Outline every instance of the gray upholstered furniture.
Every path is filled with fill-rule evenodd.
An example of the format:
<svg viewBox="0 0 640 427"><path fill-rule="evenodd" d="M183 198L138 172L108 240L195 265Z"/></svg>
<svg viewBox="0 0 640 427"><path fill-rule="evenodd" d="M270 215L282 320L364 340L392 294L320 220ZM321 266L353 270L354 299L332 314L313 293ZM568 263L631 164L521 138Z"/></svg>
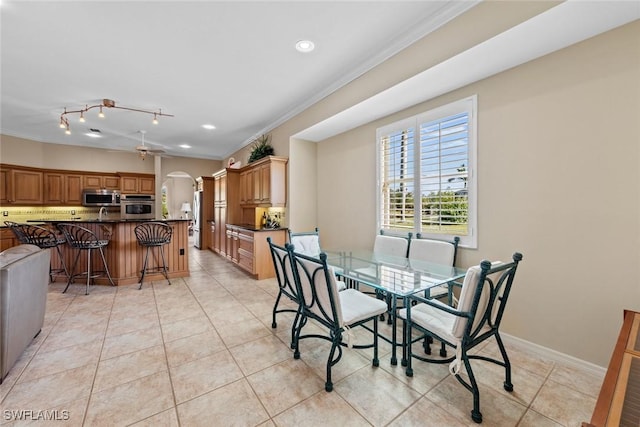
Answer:
<svg viewBox="0 0 640 427"><path fill-rule="evenodd" d="M35 245L24 244L7 249L0 253L0 384L26 348L38 334L43 327L49 278L50 254L50 249L41 249Z"/></svg>

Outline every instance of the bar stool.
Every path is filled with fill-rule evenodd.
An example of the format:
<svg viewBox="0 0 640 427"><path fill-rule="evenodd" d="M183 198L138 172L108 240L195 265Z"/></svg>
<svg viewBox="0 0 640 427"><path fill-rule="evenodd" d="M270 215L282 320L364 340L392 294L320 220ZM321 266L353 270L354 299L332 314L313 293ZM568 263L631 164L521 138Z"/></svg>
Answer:
<svg viewBox="0 0 640 427"><path fill-rule="evenodd" d="M91 279L106 274L111 285L115 286L110 274L106 261L103 250L108 244L108 240L99 239L97 235L92 231L79 225L67 223L59 223L58 227L64 235L68 244L72 248L77 249L77 253L72 267L67 285L63 291L65 293L75 277L83 276L87 275L86 294L88 296ZM104 271L91 271L91 255L93 250L97 250L100 254L104 267ZM87 251L87 270L84 272L73 274L77 265L80 255L83 251Z"/></svg>
<svg viewBox="0 0 640 427"><path fill-rule="evenodd" d="M151 221L143 223L135 227L134 231L139 245L146 247L146 252L141 276L139 289L142 288L144 277L147 272L157 271L161 271L167 280L169 285L171 285L168 275L168 270L164 252L164 245L171 242L173 229L167 223ZM162 266L152 268L148 268L148 263L149 251L154 247L159 247L162 260Z"/></svg>
<svg viewBox="0 0 640 427"><path fill-rule="evenodd" d="M20 224L13 222L5 221L5 225L9 227L20 242L26 244L32 244L37 246L42 249L56 248L62 268L52 268L51 265L53 258L52 257L49 270L50 282L54 282L53 275L62 275L63 272L68 279L69 275L60 246L66 243L66 239L64 237L57 235L49 229L44 227L27 224Z"/></svg>

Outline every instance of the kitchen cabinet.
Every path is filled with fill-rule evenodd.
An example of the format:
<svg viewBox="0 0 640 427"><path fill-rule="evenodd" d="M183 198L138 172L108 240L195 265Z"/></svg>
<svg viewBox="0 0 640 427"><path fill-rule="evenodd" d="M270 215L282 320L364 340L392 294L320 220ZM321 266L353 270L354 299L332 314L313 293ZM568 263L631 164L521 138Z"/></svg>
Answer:
<svg viewBox="0 0 640 427"><path fill-rule="evenodd" d="M240 182L241 193L240 204L244 207L284 207L286 204L286 167L288 159L280 157L268 156L249 165L241 169Z"/></svg>
<svg viewBox="0 0 640 427"><path fill-rule="evenodd" d="M155 177L152 175L133 175L120 173L120 189L122 194L155 194Z"/></svg>
<svg viewBox="0 0 640 427"><path fill-rule="evenodd" d="M214 194L213 199L213 213L215 226L213 238L213 251L223 256L229 256L233 250L233 241L232 237L227 235L226 228L226 223L237 223L240 218L240 170L227 168L213 174L213 189Z"/></svg>
<svg viewBox="0 0 640 427"><path fill-rule="evenodd" d="M43 201L43 173L41 170L28 168L19 168L9 167L5 165L0 170L0 178L2 181L0 184L0 203L7 205L42 205Z"/></svg>
<svg viewBox="0 0 640 427"><path fill-rule="evenodd" d="M103 175L83 175L83 188L92 189L99 189L120 190L121 185L119 176Z"/></svg>
<svg viewBox="0 0 640 427"><path fill-rule="evenodd" d="M201 204L199 215L200 215L199 221L201 241L200 248L209 248L213 246L211 238L211 235L206 228L210 221L214 220L214 195L215 181L213 177L198 177L196 180L197 190L202 193Z"/></svg>
<svg viewBox="0 0 640 427"><path fill-rule="evenodd" d="M10 228L2 227L0 230L0 252L19 244L19 242Z"/></svg>
<svg viewBox="0 0 640 427"><path fill-rule="evenodd" d="M211 220L213 221L209 221L209 247L208 245L209 250L214 251L215 249L214 245L215 227L215 221Z"/></svg>
<svg viewBox="0 0 640 427"><path fill-rule="evenodd" d="M286 230L282 229L276 230L253 230L231 224L227 224L226 231L228 242L230 249L226 257L244 270L255 277L259 280L275 277L273 262L268 243L266 238L270 237L273 243L282 246L285 244Z"/></svg>
<svg viewBox="0 0 640 427"><path fill-rule="evenodd" d="M44 172L44 204L49 205L82 205L83 176L79 174L70 174L59 172Z"/></svg>

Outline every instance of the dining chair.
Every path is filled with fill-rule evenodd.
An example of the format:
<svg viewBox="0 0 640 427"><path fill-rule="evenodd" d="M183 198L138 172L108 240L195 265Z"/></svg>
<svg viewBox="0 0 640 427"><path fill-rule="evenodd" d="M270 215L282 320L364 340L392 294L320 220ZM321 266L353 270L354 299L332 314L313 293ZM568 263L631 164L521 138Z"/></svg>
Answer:
<svg viewBox="0 0 640 427"><path fill-rule="evenodd" d="M417 233L416 238L411 240L409 248L408 258L410 262L415 260L450 266L454 266L457 254L457 250L460 239L456 235L452 241L448 241L432 239L422 238L421 234ZM454 299L453 292L453 284L443 285L427 290L426 296L432 298L440 298L447 295L449 305L453 305Z"/></svg>
<svg viewBox="0 0 640 427"><path fill-rule="evenodd" d="M316 227L314 231L308 232L292 232L289 228L288 232L289 236L289 241L294 247L295 252L312 257L318 257L321 252L318 227ZM345 290L347 286L345 281L341 280L336 276L339 291ZM334 270L330 267L332 271Z"/></svg>
<svg viewBox="0 0 640 427"><path fill-rule="evenodd" d="M407 306L398 311L398 316L403 319L403 350L406 354L406 376L413 377L412 359L433 363L449 363L449 371L473 396L472 420L477 423L482 423L479 388L470 361L474 359L486 361L502 366L505 370L504 389L509 392L513 391L513 385L511 381L511 364L499 333L499 329L518 265L522 258L522 254L515 252L510 263L482 261L480 265L469 268L463 282L458 306L453 308L435 299L430 299L416 294L409 297ZM425 339L427 337L437 340L455 349L455 355L447 358L434 358L418 355L412 351L412 344ZM492 337L496 340L502 360L486 355L469 353L474 347ZM459 373L463 365L469 380L465 379ZM427 347L427 354L431 353Z"/></svg>
<svg viewBox="0 0 640 427"><path fill-rule="evenodd" d="M293 247L288 247L295 282L300 298L301 319L295 331L294 346L294 359L300 359L300 339L315 338L330 341L331 345L326 365L326 376L325 389L328 393L333 390L331 368L341 360L343 353L343 347L358 348L373 348L373 354L372 365L376 368L379 364L378 353L378 316L387 310L387 306L384 302L366 295L352 288L339 292L334 274L328 269L326 253L320 253L319 259L294 252ZM372 332L373 340L372 344L354 344L351 329L357 326L362 326ZM313 334L301 335L304 327L310 318L318 324L328 330L328 335ZM370 321L373 326L367 326Z"/></svg>
<svg viewBox="0 0 640 427"><path fill-rule="evenodd" d="M294 346L295 331L300 318L300 301L298 292L293 275L289 251L287 250L288 244L283 247L273 243L271 237L267 237L267 241L269 246L274 265L275 274L279 289L272 312L272 328L277 328L276 314L284 312L290 312L295 313L295 317L291 327L291 341L290 345L293 350ZM278 308L283 295L295 304L296 308Z"/></svg>

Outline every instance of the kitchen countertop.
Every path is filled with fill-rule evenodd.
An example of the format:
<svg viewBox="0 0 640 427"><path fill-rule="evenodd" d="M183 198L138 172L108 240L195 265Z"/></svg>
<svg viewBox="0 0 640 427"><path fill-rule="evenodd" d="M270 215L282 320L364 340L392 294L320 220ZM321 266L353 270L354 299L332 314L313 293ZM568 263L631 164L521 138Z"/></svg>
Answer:
<svg viewBox="0 0 640 427"><path fill-rule="evenodd" d="M132 219L110 218L99 219L97 218L70 218L68 219L38 219L28 220L25 222L32 223L61 223L65 222L76 223L111 223L134 222L145 222L156 221L167 222L192 221L189 219Z"/></svg>
<svg viewBox="0 0 640 427"><path fill-rule="evenodd" d="M249 231L258 232L264 232L271 231L284 230L288 229L286 227L268 228L258 228L253 224L228 224L226 225L241 228Z"/></svg>

